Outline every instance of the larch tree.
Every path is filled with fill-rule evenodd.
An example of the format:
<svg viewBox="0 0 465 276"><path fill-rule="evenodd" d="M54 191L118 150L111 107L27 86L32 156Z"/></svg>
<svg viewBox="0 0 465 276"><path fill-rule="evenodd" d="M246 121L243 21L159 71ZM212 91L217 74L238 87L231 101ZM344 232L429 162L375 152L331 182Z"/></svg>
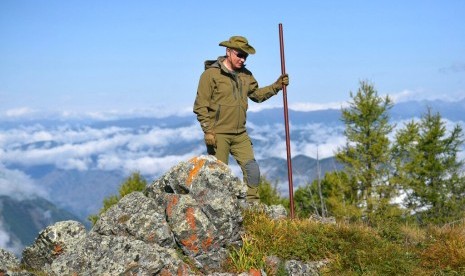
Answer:
<svg viewBox="0 0 465 276"><path fill-rule="evenodd" d="M419 122L413 121L407 123L405 127L397 132L393 149L393 156L395 171L393 179L404 191L404 203L408 210L423 222L442 223L456 219L463 218L465 211L465 180L463 176L463 161L458 160L458 155L464 142L462 128L458 124L454 126L448 135L446 125L439 113L434 114L429 107Z"/></svg>
<svg viewBox="0 0 465 276"><path fill-rule="evenodd" d="M394 127L390 124L388 111L392 108L393 104L390 98L387 96L383 98L379 96L373 85L363 80L356 94L350 93L352 100L347 108L342 108L342 120L345 125L345 129L344 133L347 140L345 146L339 149L336 153L337 160L345 165L345 170L351 181L356 186L352 190L356 206L361 209L364 215L369 215L382 206L390 204L394 191L388 180L389 173L390 147L390 142L388 136L392 131Z"/></svg>

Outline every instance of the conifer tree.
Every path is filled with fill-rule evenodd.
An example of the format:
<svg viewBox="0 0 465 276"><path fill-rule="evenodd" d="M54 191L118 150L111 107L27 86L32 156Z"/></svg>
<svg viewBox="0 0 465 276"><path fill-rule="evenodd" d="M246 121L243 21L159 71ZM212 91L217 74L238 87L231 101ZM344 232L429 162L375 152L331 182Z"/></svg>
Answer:
<svg viewBox="0 0 465 276"><path fill-rule="evenodd" d="M326 216L330 216L338 218L347 218L351 219L360 217L360 210L355 207L353 195L354 186L350 181L346 173L342 171L334 171L332 172L327 172L319 185L318 184L318 179L304 186L297 188L294 195L296 213L298 217L306 218L313 214L322 216L323 212L320 202L323 198L325 208L327 213ZM321 186L321 197L319 192Z"/></svg>
<svg viewBox="0 0 465 276"><path fill-rule="evenodd" d="M465 181L461 171L463 167L463 161L459 161L457 155L464 141L461 127L457 123L448 136L445 123L443 122L439 113L433 114L430 107L422 117L420 122L411 121L402 129L397 132L393 149L393 157L395 169L393 180L401 187L405 194L405 206L423 222L431 222L440 223L462 218L465 211Z"/></svg>
<svg viewBox="0 0 465 276"><path fill-rule="evenodd" d="M356 94L350 93L352 100L348 108L342 108L342 120L345 125L345 134L347 141L345 146L339 149L336 155L337 160L345 165L345 169L350 179L355 185L352 196L355 200L356 206L362 209L365 215L369 215L381 205L388 205L393 195L393 190L388 181L388 166L390 155L390 143L388 136L394 128L389 122L389 118L388 111L392 108L393 104L389 97L381 98L372 84L362 81Z"/></svg>
<svg viewBox="0 0 465 276"><path fill-rule="evenodd" d="M277 189L277 183L273 184L273 185L264 177L263 176L260 180L259 186L260 202L265 204L268 205L275 205L280 204L287 205L289 204L285 204L286 200L286 199L282 198L279 193Z"/></svg>

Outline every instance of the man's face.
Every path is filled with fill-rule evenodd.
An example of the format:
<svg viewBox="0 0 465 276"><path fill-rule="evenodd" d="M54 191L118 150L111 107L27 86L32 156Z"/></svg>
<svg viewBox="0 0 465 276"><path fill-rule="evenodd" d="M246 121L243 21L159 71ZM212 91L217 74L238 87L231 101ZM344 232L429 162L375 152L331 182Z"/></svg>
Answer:
<svg viewBox="0 0 465 276"><path fill-rule="evenodd" d="M248 56L248 54L242 51L233 49L229 49L229 56L231 65L233 70L237 70L242 68Z"/></svg>

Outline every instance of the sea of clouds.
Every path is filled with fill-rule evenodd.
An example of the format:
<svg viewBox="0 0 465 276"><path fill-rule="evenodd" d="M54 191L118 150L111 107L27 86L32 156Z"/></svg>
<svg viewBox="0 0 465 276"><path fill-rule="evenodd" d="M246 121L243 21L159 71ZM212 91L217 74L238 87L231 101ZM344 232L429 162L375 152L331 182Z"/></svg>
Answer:
<svg viewBox="0 0 465 276"><path fill-rule="evenodd" d="M30 123L26 120L20 121L15 125L0 130L0 170L5 171L10 167L27 167L43 165L52 165L59 169L84 171L91 170L121 171L125 174L135 171L140 171L143 175L159 176L181 161L206 153L205 147L203 143L203 134L197 122L192 118L191 122L180 126L134 125L122 127L109 124L102 127L97 127L88 122L70 123L65 120L57 120L43 124L39 122ZM345 145L346 140L343 134L344 127L341 121L337 124L312 123L308 124L290 124L292 156L303 155L315 158L324 158L333 156L337 150ZM247 122L249 133L253 141L255 153L257 160L273 157L286 158L286 146L284 125L279 123L269 124L257 124ZM451 129L458 123L464 126L464 122L454 122L444 119L447 128ZM404 126L411 119L396 122L396 130ZM3 174L13 179L14 173ZM463 159L465 157L462 150L459 157ZM238 172L233 162L233 171ZM395 130L391 135L394 139ZM34 180L20 182L28 183Z"/></svg>

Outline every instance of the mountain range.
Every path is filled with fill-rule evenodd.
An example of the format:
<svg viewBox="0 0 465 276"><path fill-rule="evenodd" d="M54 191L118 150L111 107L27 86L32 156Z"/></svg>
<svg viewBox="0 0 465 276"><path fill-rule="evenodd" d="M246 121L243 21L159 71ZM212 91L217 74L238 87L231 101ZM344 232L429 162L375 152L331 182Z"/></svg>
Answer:
<svg viewBox="0 0 465 276"><path fill-rule="evenodd" d="M24 247L33 243L39 232L49 225L59 221L68 220L82 221L77 216L57 206L44 198L36 197L22 199L18 199L8 196L0 195L0 248L7 248L17 255L19 255Z"/></svg>

